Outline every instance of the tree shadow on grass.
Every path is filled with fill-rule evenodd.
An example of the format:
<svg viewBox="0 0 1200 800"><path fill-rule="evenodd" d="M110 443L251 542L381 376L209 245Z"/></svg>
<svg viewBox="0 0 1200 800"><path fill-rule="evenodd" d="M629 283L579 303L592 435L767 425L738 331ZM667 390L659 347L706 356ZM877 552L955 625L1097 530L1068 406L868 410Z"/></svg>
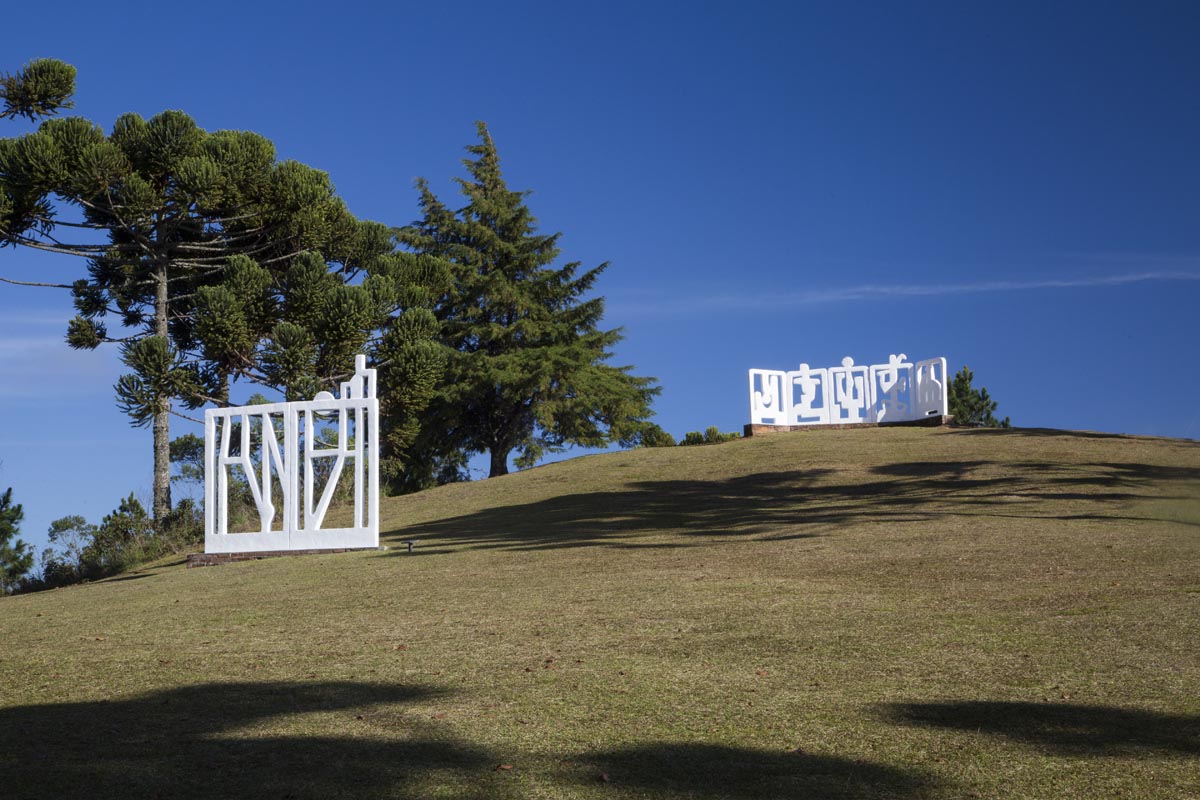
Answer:
<svg viewBox="0 0 1200 800"><path fill-rule="evenodd" d="M1133 441L1158 441L1185 444L1196 444L1195 440L1188 439L1090 431L1056 429L1029 427L1014 427L1012 428L985 428L959 429L955 433L969 435L994 436L1020 436L1046 438L1055 437L1111 440L1116 439L1123 439Z"/></svg>
<svg viewBox="0 0 1200 800"><path fill-rule="evenodd" d="M1148 517L1119 514L1123 506L1145 499L1186 499L1194 496L1200 468L1131 463L1022 463L1015 471L1010 464L978 461L901 462L876 466L852 476L838 476L833 469L783 470L716 480L675 480L631 482L619 491L565 494L533 502L500 507L393 530L394 538L422 538L441 545L527 550L601 545L620 548L647 546L633 538L667 532L676 536L656 546L679 547L717 537L750 536L781 539L795 539L827 535L839 526L862 521L894 523L929 521L957 516L995 516L1061 520L1098 519L1154 520Z"/></svg>
<svg viewBox="0 0 1200 800"><path fill-rule="evenodd" d="M419 797L427 795L431 783L455 773L477 773L478 797L504 796L503 786L494 786L493 761L483 750L440 735L436 727L395 707L433 694L415 687L344 682L207 684L156 692L127 699L0 708L0 794L8 800L39 798L269 797L301 800L338 797ZM277 718L323 712L344 716L345 725L328 718L298 726L304 733L286 736L254 730ZM330 735L321 731L348 729L346 735Z"/></svg>
<svg viewBox="0 0 1200 800"><path fill-rule="evenodd" d="M1200 756L1200 717L1107 706L993 701L895 704L882 707L881 713L887 720L904 725L981 732L1036 746L1063 755L1100 757L1186 754Z"/></svg>
<svg viewBox="0 0 1200 800"><path fill-rule="evenodd" d="M779 798L821 798L825 800L841 800L845 798L899 798L939 796L938 783L931 775L912 769L902 769L865 761L798 752L776 752L698 743L658 743L583 755L578 760L588 765L588 770L576 779L588 783L608 782L616 790L629 788L666 797L725 798L732 800L775 800Z"/></svg>

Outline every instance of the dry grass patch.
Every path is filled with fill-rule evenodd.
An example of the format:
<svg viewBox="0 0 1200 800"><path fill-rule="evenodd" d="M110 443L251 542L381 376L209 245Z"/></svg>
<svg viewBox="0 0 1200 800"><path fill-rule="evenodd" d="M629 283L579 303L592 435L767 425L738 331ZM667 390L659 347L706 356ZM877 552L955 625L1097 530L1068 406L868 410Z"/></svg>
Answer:
<svg viewBox="0 0 1200 800"><path fill-rule="evenodd" d="M1200 445L1191 442L1044 431L896 430L791 433L709 447L644 450L582 458L476 484L453 486L386 502L389 552L262 561L191 571L171 562L115 581L0 601L0 767L7 797L145 796L678 798L877 797L1191 797L1200 783L1200 652ZM420 539L411 557L397 542Z"/></svg>

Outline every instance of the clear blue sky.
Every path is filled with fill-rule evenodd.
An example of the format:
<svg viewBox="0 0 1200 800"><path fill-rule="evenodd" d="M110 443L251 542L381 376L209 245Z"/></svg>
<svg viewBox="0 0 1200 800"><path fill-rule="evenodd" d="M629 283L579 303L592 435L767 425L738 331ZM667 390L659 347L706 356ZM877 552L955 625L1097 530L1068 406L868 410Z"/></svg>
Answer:
<svg viewBox="0 0 1200 800"><path fill-rule="evenodd" d="M565 259L612 264L598 288L608 299L607 323L627 332L616 359L662 381L657 421L676 436L711 425L734 431L747 422L746 369L835 364L845 355L874 364L899 351L914 359L945 355L952 371L968 363L1015 424L1200 438L1200 314L1200 7L1193 3L541 3L370 4L210 2L203 5L62 3L51 19L33 3L6 8L0 70L14 71L34 57L60 57L79 68L76 112L108 127L120 113L183 109L207 129L252 129L274 140L280 154L328 171L354 213L398 226L417 217L413 179L424 175L449 204L458 205L452 181L478 118L489 123L511 188L535 190L529 201L544 231L561 231ZM150 495L150 432L131 428L115 407L111 387L120 370L114 350L72 353L61 340L72 308L65 292L0 286L0 489L10 486L28 514L22 535L40 546L50 519L77 512L96 521L130 491ZM70 283L84 267L72 258L0 250L0 276ZM16 135L23 127L0 121L0 135Z"/></svg>

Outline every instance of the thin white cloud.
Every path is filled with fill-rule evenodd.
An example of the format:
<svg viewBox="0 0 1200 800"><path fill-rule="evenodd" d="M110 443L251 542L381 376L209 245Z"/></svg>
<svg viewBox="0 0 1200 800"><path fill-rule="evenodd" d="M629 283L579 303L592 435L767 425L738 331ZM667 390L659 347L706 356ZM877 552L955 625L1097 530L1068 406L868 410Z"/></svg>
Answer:
<svg viewBox="0 0 1200 800"><path fill-rule="evenodd" d="M1063 288L1093 288L1125 285L1134 283L1176 281L1200 281L1200 273L1154 271L1114 275L1077 278L1012 281L1000 280L969 283L916 285L912 284L872 284L823 290L805 291L793 294L785 293L776 297L775 301L800 305L815 305L878 298L905 297L920 297L1007 292Z"/></svg>
<svg viewBox="0 0 1200 800"><path fill-rule="evenodd" d="M56 310L36 311L14 311L0 308L0 336L9 328L16 330L31 326L52 326L61 330L65 333L69 317Z"/></svg>
<svg viewBox="0 0 1200 800"><path fill-rule="evenodd" d="M6 440L0 433L0 447L13 449L24 448L61 448L65 449L92 448L119 448L139 451L144 447L140 437L134 435L122 438L100 438L84 439L76 438L56 440L50 439L24 440Z"/></svg>
<svg viewBox="0 0 1200 800"><path fill-rule="evenodd" d="M623 303L619 297L613 298L610 305L614 312L633 315L695 311L711 312L722 309L736 311L824 306L881 299L914 298L1029 291L1045 289L1100 288L1152 282L1200 282L1200 273L1180 271L1142 271L1113 275L1027 280L1001 280L958 283L924 284L888 284L872 283L850 286L807 289L795 292L769 292L750 295L728 294L686 297L674 295L656 302L641 295Z"/></svg>
<svg viewBox="0 0 1200 800"><path fill-rule="evenodd" d="M22 399L45 398L46 402L56 402L67 396L111 395L111 386L120 366L111 347L99 352L73 350L65 342L62 336L22 336L0 338L0 401L13 401Z"/></svg>
<svg viewBox="0 0 1200 800"><path fill-rule="evenodd" d="M23 353L35 351L42 351L67 346L62 337L14 337L0 338L0 353Z"/></svg>

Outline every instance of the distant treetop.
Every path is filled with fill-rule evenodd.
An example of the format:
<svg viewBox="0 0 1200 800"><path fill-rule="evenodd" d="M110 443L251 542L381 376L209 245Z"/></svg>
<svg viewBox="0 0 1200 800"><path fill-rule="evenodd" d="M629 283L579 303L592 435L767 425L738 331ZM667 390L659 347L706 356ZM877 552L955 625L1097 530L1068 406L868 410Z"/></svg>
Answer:
<svg viewBox="0 0 1200 800"><path fill-rule="evenodd" d="M52 115L61 109L73 107L72 97L75 89L76 67L54 59L38 59L30 62L21 70L14 74L0 73L0 95L4 102L4 109L0 113L0 119L22 117L32 121L39 117Z"/></svg>

